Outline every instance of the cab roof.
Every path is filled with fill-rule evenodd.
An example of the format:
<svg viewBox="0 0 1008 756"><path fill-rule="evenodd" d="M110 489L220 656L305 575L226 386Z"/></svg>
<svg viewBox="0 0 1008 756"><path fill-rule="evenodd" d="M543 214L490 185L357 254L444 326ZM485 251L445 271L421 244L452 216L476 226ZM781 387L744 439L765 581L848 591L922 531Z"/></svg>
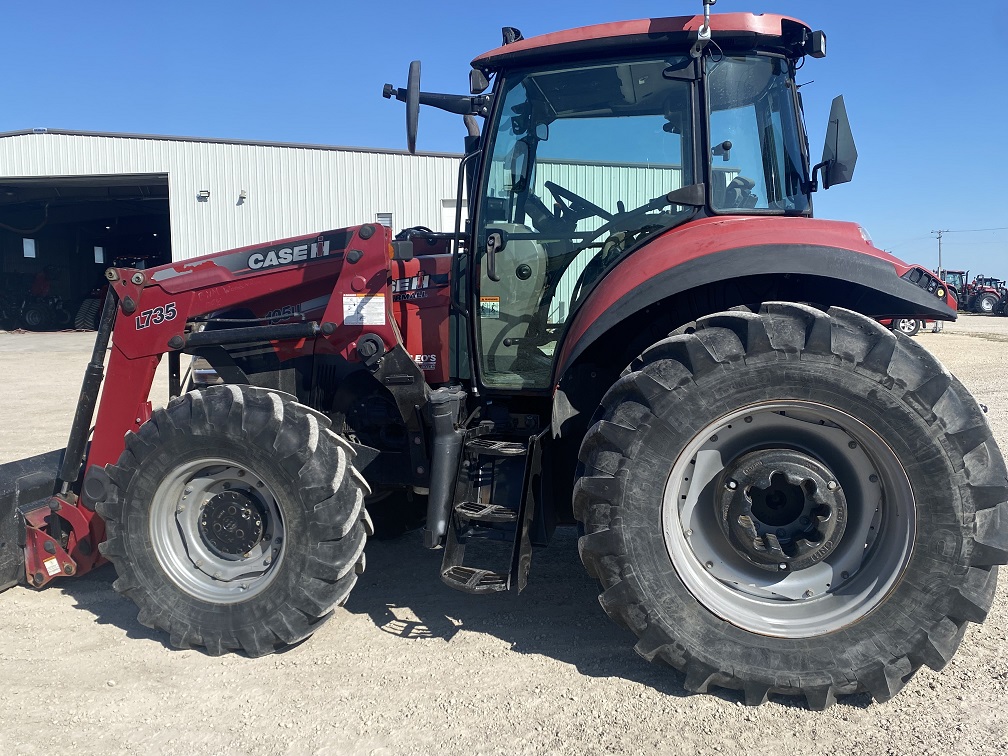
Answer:
<svg viewBox="0 0 1008 756"><path fill-rule="evenodd" d="M612 22L548 33L502 46L477 57L472 62L473 67L489 71L511 65L621 52L631 48L641 51L681 46L684 54L703 24L703 15ZM737 42L787 53L801 54L798 50L812 29L797 19L773 14L727 13L711 15L710 20L713 38L717 43Z"/></svg>

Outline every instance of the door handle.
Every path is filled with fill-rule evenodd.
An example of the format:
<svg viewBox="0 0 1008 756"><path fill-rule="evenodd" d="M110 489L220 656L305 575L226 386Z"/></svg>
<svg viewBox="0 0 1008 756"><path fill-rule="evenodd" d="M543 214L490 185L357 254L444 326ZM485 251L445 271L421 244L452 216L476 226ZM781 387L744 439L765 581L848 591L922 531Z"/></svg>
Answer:
<svg viewBox="0 0 1008 756"><path fill-rule="evenodd" d="M503 249L504 244L502 235L499 231L495 231L488 234L486 245L487 252L486 256L487 268L487 276L491 281L498 282L501 280L496 270L496 254L498 250Z"/></svg>

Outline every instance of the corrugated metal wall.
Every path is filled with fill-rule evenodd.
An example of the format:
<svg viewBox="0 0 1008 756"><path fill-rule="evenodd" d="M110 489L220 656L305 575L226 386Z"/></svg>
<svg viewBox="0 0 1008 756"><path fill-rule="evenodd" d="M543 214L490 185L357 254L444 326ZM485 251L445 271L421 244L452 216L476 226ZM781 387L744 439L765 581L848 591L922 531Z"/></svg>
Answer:
<svg viewBox="0 0 1008 756"><path fill-rule="evenodd" d="M0 181L9 178L167 174L174 259L183 259L211 252L377 220L377 213L392 213L395 230L419 224L437 229L441 226L441 201L456 198L458 157L442 155L410 155L402 153L302 146L252 144L121 136L45 133L8 135L0 139ZM196 196L203 189L211 191L208 201L199 201ZM245 190L247 198L239 203L240 191Z"/></svg>

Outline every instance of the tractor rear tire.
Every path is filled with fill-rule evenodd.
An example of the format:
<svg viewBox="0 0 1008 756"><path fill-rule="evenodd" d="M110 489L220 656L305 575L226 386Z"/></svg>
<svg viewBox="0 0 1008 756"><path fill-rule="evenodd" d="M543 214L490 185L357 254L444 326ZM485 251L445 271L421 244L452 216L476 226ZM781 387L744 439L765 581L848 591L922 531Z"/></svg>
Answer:
<svg viewBox="0 0 1008 756"><path fill-rule="evenodd" d="M328 419L283 393L251 386L219 385L185 394L158 411L135 433L127 434L124 451L116 464L107 467L113 490L96 508L107 524L107 538L100 551L115 564L118 576L112 587L138 604L141 624L166 631L175 647L203 646L214 655L233 649L258 657L307 638L344 603L364 566L364 545L372 528L363 504L369 487L353 466L352 447L329 429Z"/></svg>
<svg viewBox="0 0 1008 756"><path fill-rule="evenodd" d="M604 589L599 601L609 615L639 636L635 651L648 660L662 660L685 673L685 688L701 693L715 687L742 690L746 704L761 705L771 693L804 697L810 708L825 709L841 694L867 692L880 702L892 698L923 664L939 670L952 658L970 622L983 622L993 602L998 565L1008 562L1008 483L1004 461L980 408L964 387L923 348L856 313L833 307L829 312L791 303L768 303L757 313L725 312L697 320L695 332L668 337L646 350L607 393L581 448L573 509L585 532L578 545L584 564Z"/></svg>
<svg viewBox="0 0 1008 756"><path fill-rule="evenodd" d="M97 299L89 299L84 300L81 304L76 314L74 322L74 326L76 330L89 331L97 330L99 320L101 313L102 302Z"/></svg>
<svg viewBox="0 0 1008 756"><path fill-rule="evenodd" d="M990 294L986 294L979 297L976 301L976 306L975 311L980 314L993 314L998 304L998 298Z"/></svg>

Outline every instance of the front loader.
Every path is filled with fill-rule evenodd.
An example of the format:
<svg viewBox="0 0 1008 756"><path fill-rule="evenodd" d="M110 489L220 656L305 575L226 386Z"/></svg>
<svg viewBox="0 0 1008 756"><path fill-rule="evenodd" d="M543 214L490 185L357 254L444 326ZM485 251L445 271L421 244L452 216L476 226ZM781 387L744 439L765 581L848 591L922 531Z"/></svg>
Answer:
<svg viewBox="0 0 1008 756"><path fill-rule="evenodd" d="M939 670L992 605L998 566L1008 560L1008 486L1005 464L981 410L963 386L924 349L875 321L884 318L955 319L956 301L938 277L877 249L859 225L813 219L814 192L851 180L856 154L842 99L834 101L822 161L810 160L795 72L806 59L825 56L825 35L792 18L750 14L703 15L605 24L528 38L506 27L503 46L474 59L467 96L421 92L417 62L404 89L386 85L384 95L406 102L407 142L414 149L421 104L464 115L468 134L459 171L459 215L452 233L362 225L224 252L142 271L115 267L67 448L0 468L3 507L0 583L39 587L113 561L116 590L137 602L140 622L168 633L172 645L261 655L306 638L345 600L363 568L372 512L404 522L424 518L423 546L442 551L441 580L459 591L486 596L526 586L536 550L547 546L557 525L578 525L580 558L600 585L603 610L637 635L636 652L684 671L688 690L739 689L751 705L775 694L799 696L816 709L859 691L887 701L925 664ZM147 398L159 363L167 361L170 402L154 409ZM198 358L200 382L181 375L190 357Z"/></svg>

